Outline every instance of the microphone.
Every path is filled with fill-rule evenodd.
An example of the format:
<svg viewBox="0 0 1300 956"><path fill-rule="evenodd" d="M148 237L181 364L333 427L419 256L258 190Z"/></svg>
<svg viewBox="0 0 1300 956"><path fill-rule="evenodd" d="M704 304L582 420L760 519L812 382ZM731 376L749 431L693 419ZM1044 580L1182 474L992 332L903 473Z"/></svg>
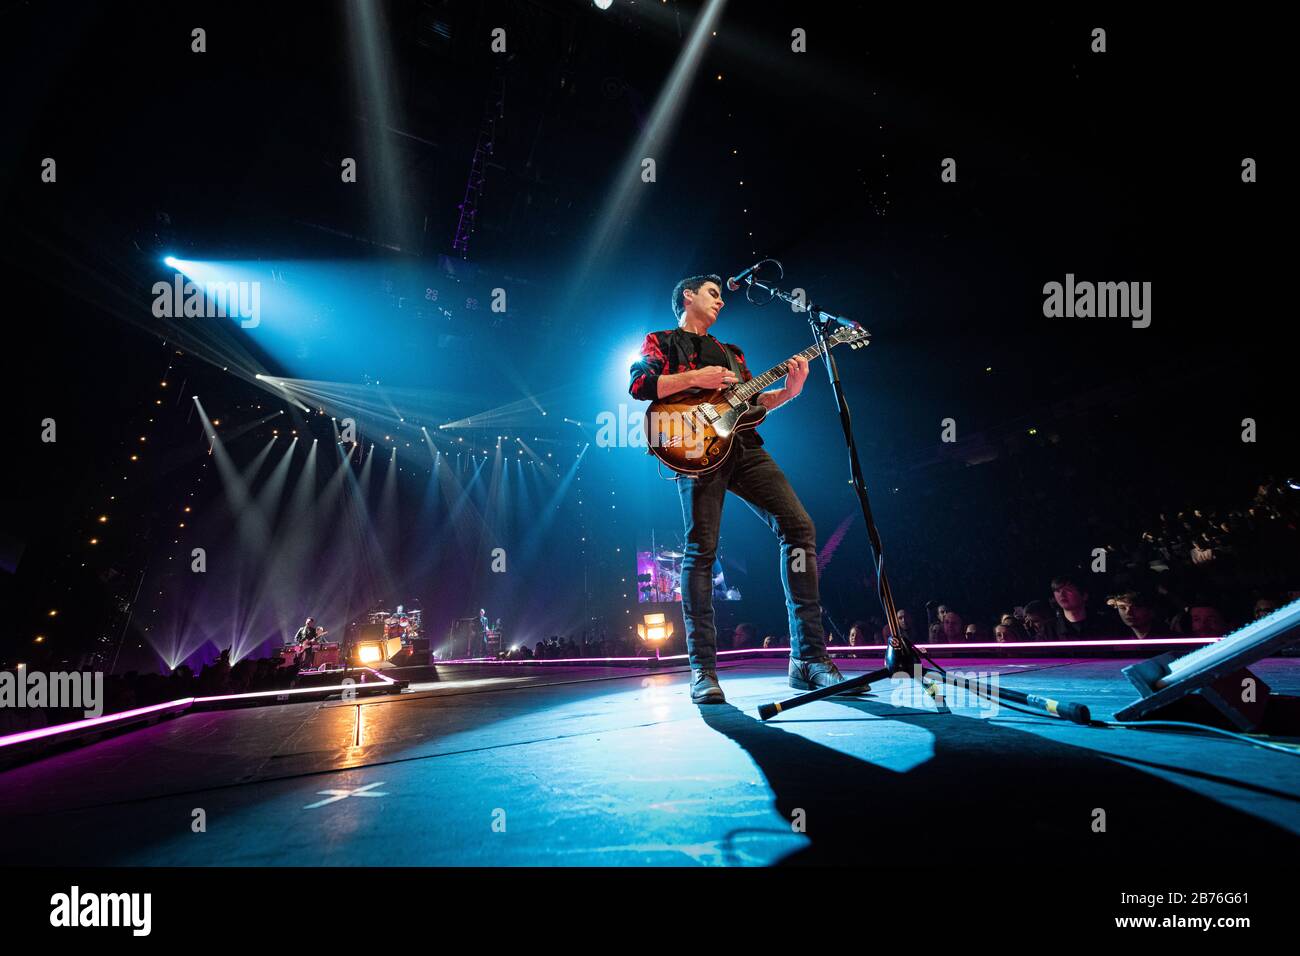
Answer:
<svg viewBox="0 0 1300 956"><path fill-rule="evenodd" d="M741 287L741 283L753 275L766 260L763 260L743 270L735 276L731 277L726 280L726 286L731 291L738 291Z"/></svg>

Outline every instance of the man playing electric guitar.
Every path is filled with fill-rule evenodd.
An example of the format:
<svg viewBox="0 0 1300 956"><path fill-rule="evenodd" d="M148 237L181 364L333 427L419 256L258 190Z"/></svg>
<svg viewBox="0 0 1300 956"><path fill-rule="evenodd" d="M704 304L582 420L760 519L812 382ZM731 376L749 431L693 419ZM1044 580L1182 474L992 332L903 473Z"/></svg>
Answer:
<svg viewBox="0 0 1300 956"><path fill-rule="evenodd" d="M316 627L313 617L307 617L303 626L297 632L295 636L295 643L298 648L298 661L305 667L310 667L314 663L317 646L321 637L328 633L328 629Z"/></svg>
<svg viewBox="0 0 1300 956"><path fill-rule="evenodd" d="M677 476L687 540L682 566L682 604L691 675L690 696L695 703L722 703L726 700L717 679L715 614L713 609L712 570L717 550L723 504L728 490L739 497L776 533L780 542L780 570L789 616L791 658L788 671L790 687L809 691L845 680L826 652L816 568L816 540L814 524L754 429L737 430L735 446L720 467L706 474ZM723 305L720 276L698 275L678 281L671 298L678 328L647 334L638 360L631 367L630 395L639 400L653 401L692 389L711 391L752 378L739 348L723 344L708 333ZM799 395L808 376L808 359L797 355L786 364L785 386L760 393L753 399L770 412Z"/></svg>

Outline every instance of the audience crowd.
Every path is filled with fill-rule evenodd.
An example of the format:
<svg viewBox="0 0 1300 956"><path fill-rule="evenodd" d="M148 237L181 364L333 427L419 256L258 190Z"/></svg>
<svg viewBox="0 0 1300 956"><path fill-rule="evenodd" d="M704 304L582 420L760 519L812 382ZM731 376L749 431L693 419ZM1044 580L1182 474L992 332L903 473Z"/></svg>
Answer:
<svg viewBox="0 0 1300 956"><path fill-rule="evenodd" d="M970 610L952 603L927 602L924 619L900 609L900 625L914 641L925 643L1021 642L1084 639L1147 639L1172 636L1219 637L1300 597L1300 490L1270 479L1258 484L1251 499L1227 510L1193 508L1179 513L1161 512L1135 537L1098 548L1090 562L1062 571L1013 608L980 607ZM844 643L883 643L888 631L881 616L854 623Z"/></svg>

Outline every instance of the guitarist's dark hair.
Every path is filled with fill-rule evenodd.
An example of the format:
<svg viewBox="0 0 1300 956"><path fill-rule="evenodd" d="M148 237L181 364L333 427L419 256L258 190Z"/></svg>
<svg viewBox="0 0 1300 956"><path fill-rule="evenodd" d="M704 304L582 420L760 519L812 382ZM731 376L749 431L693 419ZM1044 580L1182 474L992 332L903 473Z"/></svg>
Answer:
<svg viewBox="0 0 1300 956"><path fill-rule="evenodd" d="M689 290L697 293L705 282L713 282L721 287L722 283L721 277L715 274L688 276L679 281L674 288L672 295L672 307L675 316L679 323L685 309L683 298L684 291Z"/></svg>

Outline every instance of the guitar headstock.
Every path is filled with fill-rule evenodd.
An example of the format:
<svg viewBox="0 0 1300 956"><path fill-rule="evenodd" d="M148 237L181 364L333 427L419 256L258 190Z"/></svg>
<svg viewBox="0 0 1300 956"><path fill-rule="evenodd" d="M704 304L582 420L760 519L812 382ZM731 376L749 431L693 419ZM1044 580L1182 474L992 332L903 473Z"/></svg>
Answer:
<svg viewBox="0 0 1300 956"><path fill-rule="evenodd" d="M870 332L861 326L847 327L840 328L829 337L830 345L848 344L851 349L856 349L870 344Z"/></svg>

